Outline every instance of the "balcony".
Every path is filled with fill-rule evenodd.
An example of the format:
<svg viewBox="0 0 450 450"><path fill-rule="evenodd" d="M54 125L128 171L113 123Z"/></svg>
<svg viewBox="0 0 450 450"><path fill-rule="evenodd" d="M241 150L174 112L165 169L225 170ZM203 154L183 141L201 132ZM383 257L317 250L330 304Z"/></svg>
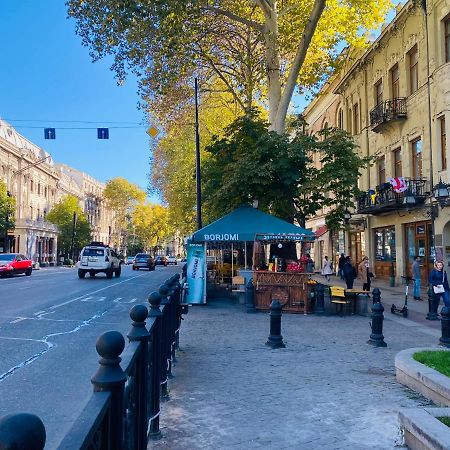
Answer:
<svg viewBox="0 0 450 450"><path fill-rule="evenodd" d="M417 179L405 178L407 189L405 192L398 193L394 191L393 186L389 183L383 183L370 192L363 193L357 200L357 212L364 214L371 214L375 215L403 209L410 209L422 205L430 194L428 184L428 180L424 179ZM411 194L415 197L415 204L404 204L405 197Z"/></svg>
<svg viewBox="0 0 450 450"><path fill-rule="evenodd" d="M386 100L377 105L370 113L370 124L374 132L380 132L384 125L395 121L408 118L407 117L406 97L402 97L389 100Z"/></svg>
<svg viewBox="0 0 450 450"><path fill-rule="evenodd" d="M17 219L15 222L15 227L18 228L32 229L38 231L45 231L50 232L57 233L58 229L57 226L44 220L41 218L37 220L25 219Z"/></svg>

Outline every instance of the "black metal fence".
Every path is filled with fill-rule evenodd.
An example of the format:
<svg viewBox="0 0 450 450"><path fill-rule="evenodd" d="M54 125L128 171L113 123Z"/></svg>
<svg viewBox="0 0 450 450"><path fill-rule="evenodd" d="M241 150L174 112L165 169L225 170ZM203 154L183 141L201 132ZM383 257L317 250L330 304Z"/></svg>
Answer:
<svg viewBox="0 0 450 450"><path fill-rule="evenodd" d="M145 450L151 437L158 437L160 433L159 420L161 398L169 396L168 380L172 375L172 367L179 341L179 331L182 315L187 312L187 305L181 304L181 293L180 276L177 274L170 278L155 292L149 295L150 310L144 305L136 305L129 311L132 322L131 328L127 336L129 342L125 349L125 340L121 333L114 331L105 332L97 339L96 348L100 356L98 369L91 379L93 386L93 394L84 409L60 444L58 448L68 450L82 449L115 450ZM13 448L19 450L43 450L45 443L45 429L39 418L30 414L4 416L0 421L0 448Z"/></svg>
<svg viewBox="0 0 450 450"><path fill-rule="evenodd" d="M370 123L373 128L383 123L390 122L390 121L399 119L406 118L407 112L406 98L402 97L383 101L374 108L374 109L370 111Z"/></svg>

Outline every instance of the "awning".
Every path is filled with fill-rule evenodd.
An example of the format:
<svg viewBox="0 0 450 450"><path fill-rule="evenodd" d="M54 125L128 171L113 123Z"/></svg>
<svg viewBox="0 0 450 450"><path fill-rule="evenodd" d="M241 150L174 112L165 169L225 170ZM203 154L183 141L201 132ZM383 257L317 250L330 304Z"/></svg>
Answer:
<svg viewBox="0 0 450 450"><path fill-rule="evenodd" d="M293 240L297 241L308 240L314 240L314 233L303 228L263 212L250 206L242 206L221 218L197 231L192 235L191 242L250 242L256 239L265 241L282 240Z"/></svg>
<svg viewBox="0 0 450 450"><path fill-rule="evenodd" d="M322 225L317 228L314 233L316 238L318 238L327 232L328 232L328 229L326 225Z"/></svg>

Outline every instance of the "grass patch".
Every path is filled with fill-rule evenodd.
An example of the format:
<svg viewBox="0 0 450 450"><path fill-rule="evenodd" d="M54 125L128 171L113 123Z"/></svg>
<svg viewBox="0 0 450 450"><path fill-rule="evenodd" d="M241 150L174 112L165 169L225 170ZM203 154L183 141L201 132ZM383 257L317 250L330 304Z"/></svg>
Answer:
<svg viewBox="0 0 450 450"><path fill-rule="evenodd" d="M437 417L437 419L447 426L450 427L450 417Z"/></svg>
<svg viewBox="0 0 450 450"><path fill-rule="evenodd" d="M418 352L413 355L413 358L417 361L427 366L432 368L445 375L450 377L450 351L436 350L438 351L424 351Z"/></svg>

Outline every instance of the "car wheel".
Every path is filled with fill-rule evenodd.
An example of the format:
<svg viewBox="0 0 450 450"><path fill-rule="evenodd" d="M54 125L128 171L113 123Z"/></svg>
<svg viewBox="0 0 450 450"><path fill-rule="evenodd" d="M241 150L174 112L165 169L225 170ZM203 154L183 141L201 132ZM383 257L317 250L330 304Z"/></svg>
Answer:
<svg viewBox="0 0 450 450"><path fill-rule="evenodd" d="M78 270L78 277L81 279L85 278L86 272L83 270Z"/></svg>
<svg viewBox="0 0 450 450"><path fill-rule="evenodd" d="M32 272L32 269L30 268L26 270L25 275L27 276L31 276Z"/></svg>
<svg viewBox="0 0 450 450"><path fill-rule="evenodd" d="M106 275L106 276L109 280L110 279L114 276L113 275L114 270L112 266L107 270Z"/></svg>
<svg viewBox="0 0 450 450"><path fill-rule="evenodd" d="M89 272L89 276L91 277L95 277L95 272Z"/></svg>
<svg viewBox="0 0 450 450"><path fill-rule="evenodd" d="M135 266L132 266L132 269L133 271L137 269L136 268Z"/></svg>
<svg viewBox="0 0 450 450"><path fill-rule="evenodd" d="M115 275L116 277L120 277L121 273L121 267L119 264L119 268L116 270L115 271Z"/></svg>

